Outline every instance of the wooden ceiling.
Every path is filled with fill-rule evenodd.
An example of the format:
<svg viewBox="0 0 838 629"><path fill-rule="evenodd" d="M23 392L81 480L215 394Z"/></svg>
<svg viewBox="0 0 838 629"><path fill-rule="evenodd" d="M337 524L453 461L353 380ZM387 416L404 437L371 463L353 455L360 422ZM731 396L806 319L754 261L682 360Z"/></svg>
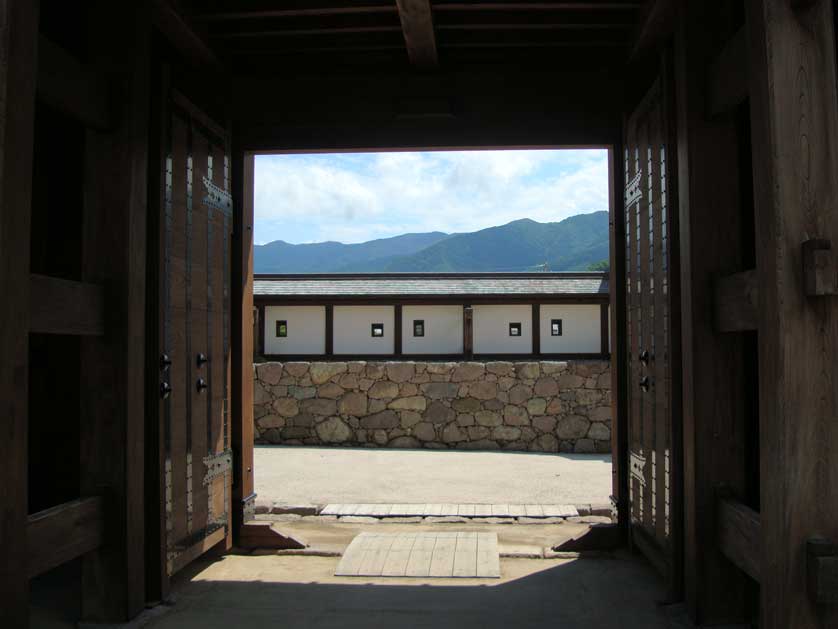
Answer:
<svg viewBox="0 0 838 629"><path fill-rule="evenodd" d="M451 70L463 64L530 63L577 63L593 55L615 58L626 54L637 31L643 2L636 0L505 1L493 0L196 0L181 6L182 14L218 57L237 72L264 71L267 66L283 71L315 71L356 66L372 69L412 68L420 71Z"/></svg>

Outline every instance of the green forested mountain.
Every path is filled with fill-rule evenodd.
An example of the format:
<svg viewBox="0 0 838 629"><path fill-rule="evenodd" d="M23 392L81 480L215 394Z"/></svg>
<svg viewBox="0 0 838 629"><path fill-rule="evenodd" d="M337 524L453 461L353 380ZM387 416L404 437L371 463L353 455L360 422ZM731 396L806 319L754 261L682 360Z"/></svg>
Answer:
<svg viewBox="0 0 838 629"><path fill-rule="evenodd" d="M279 241L255 248L255 269L257 273L344 272L508 272L537 270L547 268L553 271L581 271L608 259L609 253L608 230L608 212L602 211L574 216L557 223L539 223L529 219L516 220L505 225L468 233L448 235L437 232L426 234L412 234L355 245L342 245L338 243L321 243L306 245L292 245Z"/></svg>

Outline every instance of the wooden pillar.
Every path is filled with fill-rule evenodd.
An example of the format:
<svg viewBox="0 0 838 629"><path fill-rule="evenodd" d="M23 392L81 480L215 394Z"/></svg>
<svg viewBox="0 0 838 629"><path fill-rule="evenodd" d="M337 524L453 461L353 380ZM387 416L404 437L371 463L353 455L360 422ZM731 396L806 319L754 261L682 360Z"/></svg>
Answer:
<svg viewBox="0 0 838 629"><path fill-rule="evenodd" d="M398 358L402 357L403 351L403 309L402 305L394 305L394 355Z"/></svg>
<svg viewBox="0 0 838 629"><path fill-rule="evenodd" d="M90 65L107 78L121 98L114 101L114 127L107 131L87 131L85 142L85 209L83 227L82 281L105 287L107 320L105 336L82 338L81 411L81 494L105 496L105 546L83 558L82 618L87 621L126 621L141 612L145 603L144 493L145 389L146 331L145 324L148 180L150 8L144 3L127 14L121 9L100 1L90 8Z"/></svg>
<svg viewBox="0 0 838 629"><path fill-rule="evenodd" d="M471 359L474 355L473 330L473 309L471 305L465 305L463 309L463 323L464 347L463 352L466 359Z"/></svg>
<svg viewBox="0 0 838 629"><path fill-rule="evenodd" d="M540 318L540 305L536 303L531 305L532 311L532 354L537 357L541 355L541 341L540 337L541 333Z"/></svg>
<svg viewBox="0 0 838 629"><path fill-rule="evenodd" d="M802 242L817 238L831 240L833 257L838 249L838 118L833 3L828 0L809 2L796 12L789 0L750 0L746 2L751 65L750 83L757 256L760 443L760 508L762 528L761 624L762 629L824 629L838 626L838 606L815 606L807 589L806 540L817 534L838 543L838 350L838 296L806 297L802 258Z"/></svg>
<svg viewBox="0 0 838 629"><path fill-rule="evenodd" d="M611 326L615 340L611 354L612 428L612 495L616 502L619 524L622 536L626 538L630 521L629 489L627 381L628 362L626 352L626 246L624 196L624 172L622 143L618 142L608 151L609 182L609 202L610 274L609 278Z"/></svg>
<svg viewBox="0 0 838 629"><path fill-rule="evenodd" d="M734 117L726 116L710 119L707 112L707 71L725 39L720 34L720 14L723 3L718 0L685 0L680 9L674 47L675 81L677 116L677 165L682 337L684 550L684 587L687 606L696 624L739 623L745 619L746 577L721 552L716 541L716 490L723 485L740 495L745 485L743 339L736 335L721 335L715 328L713 314L713 277L743 270L741 238L738 139Z"/></svg>
<svg viewBox="0 0 838 629"><path fill-rule="evenodd" d="M255 503L253 464L253 341L253 233L254 155L246 154L236 143L235 128L234 137L232 184L234 209L233 241L232 245L231 302L232 329L231 358L232 373L231 428L234 474L232 491L233 529L234 541L238 543L243 524L254 517ZM262 310L260 338L264 344L264 310Z"/></svg>
<svg viewBox="0 0 838 629"><path fill-rule="evenodd" d="M334 306L331 304L326 305L325 320L325 353L327 357L332 357L334 354Z"/></svg>
<svg viewBox="0 0 838 629"><path fill-rule="evenodd" d="M0 537L3 541L0 563L0 626L27 628L29 613L26 543L27 503L27 468L29 289L31 199L34 115L37 69L38 3L27 0L0 0L0 253L0 368L0 479Z"/></svg>

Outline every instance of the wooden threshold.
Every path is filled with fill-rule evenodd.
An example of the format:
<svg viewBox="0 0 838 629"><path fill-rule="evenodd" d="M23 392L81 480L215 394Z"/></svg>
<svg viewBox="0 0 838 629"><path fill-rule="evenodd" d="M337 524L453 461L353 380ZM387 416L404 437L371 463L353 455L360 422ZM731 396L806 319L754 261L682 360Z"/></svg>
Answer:
<svg viewBox="0 0 838 629"><path fill-rule="evenodd" d="M100 495L71 501L33 514L28 517L27 530L27 554L28 558L27 571L29 579L76 558L101 546L104 540L104 501Z"/></svg>
<svg viewBox="0 0 838 629"><path fill-rule="evenodd" d="M105 319L104 290L98 285L35 274L30 274L30 332L50 334L63 334L89 336L105 335Z"/></svg>
<svg viewBox="0 0 838 629"><path fill-rule="evenodd" d="M172 561L172 574L175 574L217 544L223 541L226 536L226 529L223 527L214 531L199 541L176 556Z"/></svg>

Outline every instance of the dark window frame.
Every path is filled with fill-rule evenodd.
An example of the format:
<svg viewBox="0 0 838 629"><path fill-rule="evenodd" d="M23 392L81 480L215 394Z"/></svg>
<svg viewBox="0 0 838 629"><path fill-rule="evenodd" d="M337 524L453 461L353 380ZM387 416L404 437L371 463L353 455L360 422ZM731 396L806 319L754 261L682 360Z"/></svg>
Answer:
<svg viewBox="0 0 838 629"><path fill-rule="evenodd" d="M287 320L276 320L276 338L288 338L288 325ZM284 328L284 335L282 332Z"/></svg>
<svg viewBox="0 0 838 629"><path fill-rule="evenodd" d="M509 322L509 330L508 332L510 337L522 337L522 326L521 322Z"/></svg>
<svg viewBox="0 0 838 629"><path fill-rule="evenodd" d="M563 319L552 319L550 329L551 336L563 336ZM555 329L557 325L558 330L556 333Z"/></svg>
<svg viewBox="0 0 838 629"><path fill-rule="evenodd" d="M384 323L371 323L371 338L384 338ZM380 334L376 334L376 329L380 329Z"/></svg>
<svg viewBox="0 0 838 629"><path fill-rule="evenodd" d="M413 337L425 337L425 320L420 320L416 319L418 320L413 320ZM417 334L417 324L419 327L420 333Z"/></svg>

